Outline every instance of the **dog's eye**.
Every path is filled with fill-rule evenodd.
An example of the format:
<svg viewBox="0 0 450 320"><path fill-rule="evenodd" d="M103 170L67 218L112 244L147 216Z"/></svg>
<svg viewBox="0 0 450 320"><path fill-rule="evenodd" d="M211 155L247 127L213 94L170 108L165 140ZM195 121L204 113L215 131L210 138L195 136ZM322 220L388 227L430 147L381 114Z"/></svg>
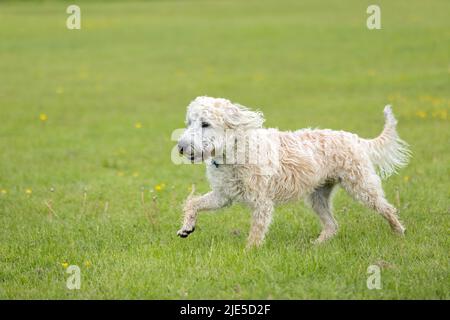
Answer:
<svg viewBox="0 0 450 320"><path fill-rule="evenodd" d="M210 124L206 122L202 122L202 128L205 128L210 127Z"/></svg>

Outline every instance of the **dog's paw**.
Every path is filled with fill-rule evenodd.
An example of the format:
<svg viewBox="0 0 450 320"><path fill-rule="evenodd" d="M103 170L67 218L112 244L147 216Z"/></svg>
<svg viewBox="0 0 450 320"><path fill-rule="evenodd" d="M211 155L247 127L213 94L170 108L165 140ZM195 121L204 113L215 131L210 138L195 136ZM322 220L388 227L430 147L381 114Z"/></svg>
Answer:
<svg viewBox="0 0 450 320"><path fill-rule="evenodd" d="M179 230L178 229L177 235L182 238L186 238L189 234L195 231L195 225L194 227L188 228L184 227Z"/></svg>
<svg viewBox="0 0 450 320"><path fill-rule="evenodd" d="M402 225L397 225L399 226L396 226L392 228L395 234L396 234L400 236L405 236L406 230Z"/></svg>
<svg viewBox="0 0 450 320"><path fill-rule="evenodd" d="M314 245L319 245L324 243L328 241L337 234L335 230L332 231L322 231L317 239L309 241Z"/></svg>

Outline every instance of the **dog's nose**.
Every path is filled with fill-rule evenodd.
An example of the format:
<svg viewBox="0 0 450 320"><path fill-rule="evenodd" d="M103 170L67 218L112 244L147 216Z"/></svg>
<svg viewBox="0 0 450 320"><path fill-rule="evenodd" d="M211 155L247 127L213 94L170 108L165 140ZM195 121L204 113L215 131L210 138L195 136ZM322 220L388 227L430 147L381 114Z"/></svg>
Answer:
<svg viewBox="0 0 450 320"><path fill-rule="evenodd" d="M183 154L184 150L183 151L183 147L179 142L178 144L178 150L181 155Z"/></svg>

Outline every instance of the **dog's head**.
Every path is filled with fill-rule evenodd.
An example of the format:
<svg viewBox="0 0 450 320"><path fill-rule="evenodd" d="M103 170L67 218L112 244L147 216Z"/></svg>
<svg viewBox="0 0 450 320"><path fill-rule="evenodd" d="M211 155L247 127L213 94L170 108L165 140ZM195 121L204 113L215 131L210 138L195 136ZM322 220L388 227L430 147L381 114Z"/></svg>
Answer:
<svg viewBox="0 0 450 320"><path fill-rule="evenodd" d="M227 99L207 97L198 97L189 104L186 116L186 129L178 141L178 148L181 154L182 154L192 161L198 162L222 154L226 143L227 137L232 136L234 131L241 130L248 130L261 128L265 120L261 112L252 111L245 107L231 102Z"/></svg>

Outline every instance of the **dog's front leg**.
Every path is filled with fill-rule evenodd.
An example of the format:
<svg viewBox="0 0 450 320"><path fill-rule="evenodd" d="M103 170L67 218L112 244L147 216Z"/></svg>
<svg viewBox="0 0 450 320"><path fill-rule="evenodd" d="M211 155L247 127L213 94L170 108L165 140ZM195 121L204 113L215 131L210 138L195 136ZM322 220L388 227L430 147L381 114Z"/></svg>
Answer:
<svg viewBox="0 0 450 320"><path fill-rule="evenodd" d="M208 210L213 210L221 208L225 206L229 203L229 199L225 198L220 194L214 191L213 191L201 196L189 196L186 201L184 205L183 211L184 215L182 228L177 232L178 236L184 238L194 231L198 212Z"/></svg>
<svg viewBox="0 0 450 320"><path fill-rule="evenodd" d="M269 228L271 222L274 209L273 203L270 201L258 201L254 208L252 216L252 222L250 232L247 243L247 248L256 247L262 245L265 235Z"/></svg>

